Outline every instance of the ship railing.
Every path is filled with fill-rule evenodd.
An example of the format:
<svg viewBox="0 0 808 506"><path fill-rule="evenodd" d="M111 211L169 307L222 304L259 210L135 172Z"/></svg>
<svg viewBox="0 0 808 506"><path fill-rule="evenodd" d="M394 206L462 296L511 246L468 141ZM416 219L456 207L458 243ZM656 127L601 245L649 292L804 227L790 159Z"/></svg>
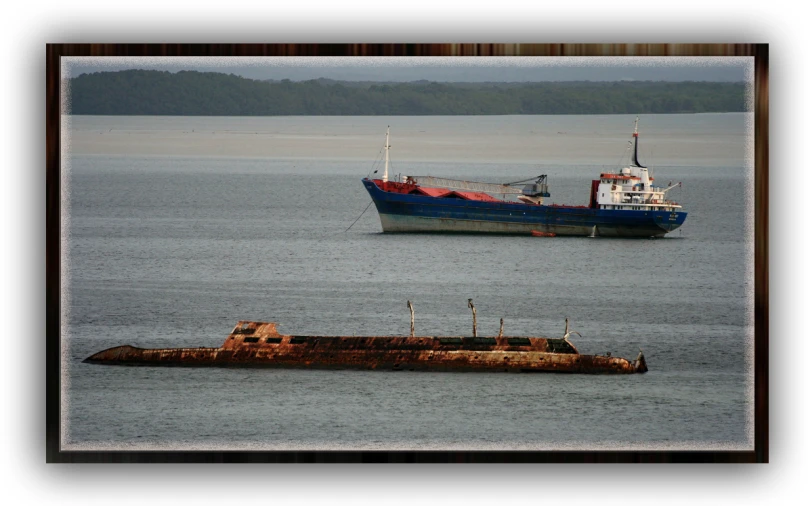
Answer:
<svg viewBox="0 0 808 506"><path fill-rule="evenodd" d="M621 199L620 204L645 205L657 206L661 206L678 205L676 202L659 199L639 200L635 200L628 198L630 199Z"/></svg>

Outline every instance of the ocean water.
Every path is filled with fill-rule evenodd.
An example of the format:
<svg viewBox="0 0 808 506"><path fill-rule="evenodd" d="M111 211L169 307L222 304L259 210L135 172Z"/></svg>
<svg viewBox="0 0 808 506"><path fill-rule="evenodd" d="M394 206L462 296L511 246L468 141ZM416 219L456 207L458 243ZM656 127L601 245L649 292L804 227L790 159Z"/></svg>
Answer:
<svg viewBox="0 0 808 506"><path fill-rule="evenodd" d="M586 205L590 179L625 160L634 117L622 116L258 118L68 117L65 122L66 205L63 346L63 448L353 449L751 448L752 218L747 114L651 115L641 119L640 161L651 167L658 181L683 181L683 188L671 192L689 214L683 227L663 239L546 238L382 234L376 210L359 180L377 168L386 125L391 125L393 172L509 182L547 173L553 202ZM466 299L474 298L480 335L496 334L502 317L507 335L562 336L565 316L582 336L572 340L582 353L610 353L634 359L641 348L648 360L648 374L616 377L506 374L107 367L80 363L95 351L123 344L145 347L219 346L238 319L278 321L282 332L295 334L402 335L409 333L408 299L415 307L417 333L424 335L470 335L472 322Z"/></svg>

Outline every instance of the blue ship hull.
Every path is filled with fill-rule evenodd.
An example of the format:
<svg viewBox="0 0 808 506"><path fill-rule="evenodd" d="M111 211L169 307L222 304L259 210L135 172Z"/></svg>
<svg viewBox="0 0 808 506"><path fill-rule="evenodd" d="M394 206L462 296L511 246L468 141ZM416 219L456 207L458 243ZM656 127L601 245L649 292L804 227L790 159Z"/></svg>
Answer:
<svg viewBox="0 0 808 506"><path fill-rule="evenodd" d="M492 202L446 198L388 192L382 191L373 180L362 179L378 211L384 233L465 233L529 235L534 231L566 236L641 237L661 237L681 226L688 214L684 212L633 210L610 210L585 207L535 205L506 202Z"/></svg>

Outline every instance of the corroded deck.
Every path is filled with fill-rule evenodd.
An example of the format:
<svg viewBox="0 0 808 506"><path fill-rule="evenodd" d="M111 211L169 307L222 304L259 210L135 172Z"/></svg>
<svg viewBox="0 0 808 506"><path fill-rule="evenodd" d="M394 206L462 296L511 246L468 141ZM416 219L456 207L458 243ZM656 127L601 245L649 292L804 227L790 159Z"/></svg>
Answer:
<svg viewBox="0 0 808 506"><path fill-rule="evenodd" d="M581 355L568 340L533 337L464 337L300 336L280 335L274 323L240 321L220 348L143 349L126 345L108 349L92 355L84 362L113 365L252 367L456 371L543 372L597 374L626 374L647 372L647 367L642 352L634 362L622 358L594 355Z"/></svg>

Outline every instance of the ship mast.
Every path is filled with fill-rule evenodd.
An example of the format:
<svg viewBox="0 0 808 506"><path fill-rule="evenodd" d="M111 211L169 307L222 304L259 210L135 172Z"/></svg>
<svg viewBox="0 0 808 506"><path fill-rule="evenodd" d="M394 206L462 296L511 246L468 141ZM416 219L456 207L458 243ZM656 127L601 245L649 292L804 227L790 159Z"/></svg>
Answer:
<svg viewBox="0 0 808 506"><path fill-rule="evenodd" d="M389 155L389 126L388 126L386 135L385 152L385 167L383 176L382 181L387 183L388 179L388 175Z"/></svg>

